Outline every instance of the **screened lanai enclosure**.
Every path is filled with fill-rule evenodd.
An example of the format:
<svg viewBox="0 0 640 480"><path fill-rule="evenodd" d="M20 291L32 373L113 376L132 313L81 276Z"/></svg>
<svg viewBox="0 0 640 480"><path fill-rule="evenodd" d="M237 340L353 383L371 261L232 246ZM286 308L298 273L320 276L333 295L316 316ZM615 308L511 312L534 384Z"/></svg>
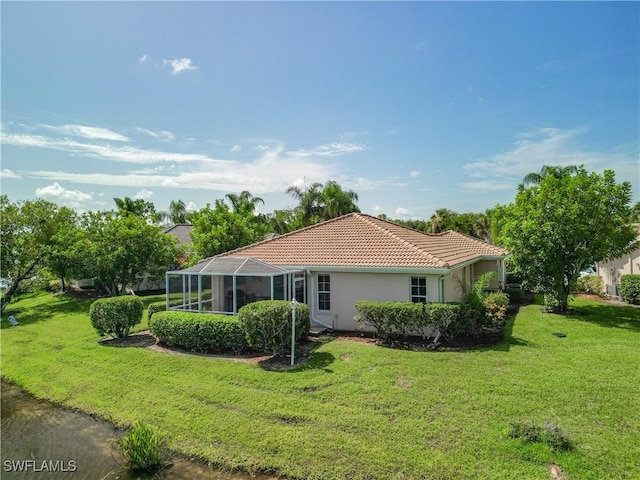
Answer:
<svg viewBox="0 0 640 480"><path fill-rule="evenodd" d="M299 302L306 303L305 272L301 269L287 269L267 264L252 258L228 257L216 257L199 262L193 266L185 269L167 272L166 278L167 292L167 309L201 312L236 314L241 307L249 303L264 300L290 300L294 298Z"/></svg>

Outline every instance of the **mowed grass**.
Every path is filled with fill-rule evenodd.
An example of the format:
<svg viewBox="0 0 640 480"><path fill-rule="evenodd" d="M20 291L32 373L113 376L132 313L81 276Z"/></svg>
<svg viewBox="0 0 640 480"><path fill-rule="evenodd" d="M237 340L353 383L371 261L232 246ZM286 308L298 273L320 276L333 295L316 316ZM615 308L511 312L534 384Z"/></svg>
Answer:
<svg viewBox="0 0 640 480"><path fill-rule="evenodd" d="M89 301L60 296L35 295L21 299L9 308L24 325L2 329L2 376L34 394L108 419L120 427L141 420L160 429L172 448L225 467L272 473L293 478L352 479L550 479L549 467L556 463L569 479L640 479L640 310L577 299L573 303L575 315L561 316L542 312L539 305L524 306L508 328L504 341L493 347L468 351L430 352L399 351L342 339L327 339L314 351L306 365L285 372L268 371L257 365L210 357L160 354L146 349L101 346L88 318ZM558 426L574 446L570 451L556 451L541 443L528 443L509 437L511 423L530 423L543 427L550 422ZM566 333L566 338L556 338L554 332Z"/></svg>

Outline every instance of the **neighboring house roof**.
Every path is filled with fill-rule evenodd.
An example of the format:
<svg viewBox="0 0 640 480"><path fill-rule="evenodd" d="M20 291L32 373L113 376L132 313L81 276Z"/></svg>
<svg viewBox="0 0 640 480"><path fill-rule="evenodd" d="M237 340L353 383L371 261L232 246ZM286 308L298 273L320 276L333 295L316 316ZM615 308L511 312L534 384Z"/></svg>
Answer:
<svg viewBox="0 0 640 480"><path fill-rule="evenodd" d="M193 225L189 224L178 224L171 227L166 228L163 233L171 235L178 239L179 244L184 245L188 245L193 243L193 241L190 234L193 229Z"/></svg>
<svg viewBox="0 0 640 480"><path fill-rule="evenodd" d="M480 240L452 231L436 234L428 234L360 213L352 213L343 216L219 255L219 257L251 257L271 265L319 267L393 268L423 268L446 269L485 257L504 257L509 253L504 249Z"/></svg>

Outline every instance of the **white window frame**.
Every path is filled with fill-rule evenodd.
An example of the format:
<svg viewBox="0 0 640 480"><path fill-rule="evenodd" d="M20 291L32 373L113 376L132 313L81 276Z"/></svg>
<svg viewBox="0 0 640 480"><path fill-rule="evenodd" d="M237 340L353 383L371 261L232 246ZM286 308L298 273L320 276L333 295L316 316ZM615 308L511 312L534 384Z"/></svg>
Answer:
<svg viewBox="0 0 640 480"><path fill-rule="evenodd" d="M331 309L331 280L329 274L318 274L317 281L317 293L318 307L318 311L325 312L329 312ZM324 302L321 298L324 295L326 295L326 300L329 305L328 309L322 307ZM321 280L321 277L326 277L326 281ZM327 290L323 288L328 287Z"/></svg>
<svg viewBox="0 0 640 480"><path fill-rule="evenodd" d="M428 284L426 276L410 276L410 301L414 303L427 303L428 299ZM420 294L420 289L424 286L424 295ZM418 289L418 293L414 295L414 286ZM417 285L414 285L414 280L418 281ZM420 281L424 281L424 285L420 285Z"/></svg>

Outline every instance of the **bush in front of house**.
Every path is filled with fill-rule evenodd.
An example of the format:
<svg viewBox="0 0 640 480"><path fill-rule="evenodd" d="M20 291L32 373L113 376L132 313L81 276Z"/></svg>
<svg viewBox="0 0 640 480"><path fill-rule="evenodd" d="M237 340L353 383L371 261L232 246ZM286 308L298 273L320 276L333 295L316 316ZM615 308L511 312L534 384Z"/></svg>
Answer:
<svg viewBox="0 0 640 480"><path fill-rule="evenodd" d="M511 304L520 304L524 301L525 297L525 293L523 289L519 288L507 287L504 291L507 295Z"/></svg>
<svg viewBox="0 0 640 480"><path fill-rule="evenodd" d="M621 297L626 303L635 304L635 305L640 304L640 275L636 274L626 274L621 277L620 289L620 293Z"/></svg>
<svg viewBox="0 0 640 480"><path fill-rule="evenodd" d="M242 307L238 312L238 319L246 335L246 339L249 346L255 349L273 354L283 354L291 348L291 337L292 311L291 304L284 300L268 300L250 303ZM296 319L295 332L296 343L308 337L310 326L310 316L308 306L299 302L296 311Z"/></svg>
<svg viewBox="0 0 640 480"><path fill-rule="evenodd" d="M137 296L122 296L99 299L93 302L90 308L90 318L93 326L100 336L110 335L116 338L125 338L129 333L130 329L141 322L144 309L142 301Z"/></svg>
<svg viewBox="0 0 640 480"><path fill-rule="evenodd" d="M374 328L378 338L388 338L394 335L400 335L404 337L413 334L420 334L423 338L435 336L437 332L446 337L451 337L457 334L459 329L458 322L460 317L461 305L457 303L429 303L360 301L355 304L357 314L355 320L365 326Z"/></svg>
<svg viewBox="0 0 640 480"><path fill-rule="evenodd" d="M150 331L159 341L171 346L176 345L196 352L217 351L233 351L238 352L247 349L245 333L237 317L228 315L177 311L156 311L149 321Z"/></svg>
<svg viewBox="0 0 640 480"><path fill-rule="evenodd" d="M578 292L598 295L602 295L604 292L604 282L602 278L598 275L585 275L587 276L580 277L577 281L577 288Z"/></svg>
<svg viewBox="0 0 640 480"><path fill-rule="evenodd" d="M149 321L154 314L160 311L166 311L166 300L150 303L147 308L148 316ZM174 300L170 302L169 306L175 306L182 305L182 300Z"/></svg>
<svg viewBox="0 0 640 480"><path fill-rule="evenodd" d="M486 329L497 331L503 329L505 325L507 317L507 308L509 304L509 298L507 294L503 292L497 292L493 293L484 294L483 301L486 311L485 313L487 322L482 326Z"/></svg>

